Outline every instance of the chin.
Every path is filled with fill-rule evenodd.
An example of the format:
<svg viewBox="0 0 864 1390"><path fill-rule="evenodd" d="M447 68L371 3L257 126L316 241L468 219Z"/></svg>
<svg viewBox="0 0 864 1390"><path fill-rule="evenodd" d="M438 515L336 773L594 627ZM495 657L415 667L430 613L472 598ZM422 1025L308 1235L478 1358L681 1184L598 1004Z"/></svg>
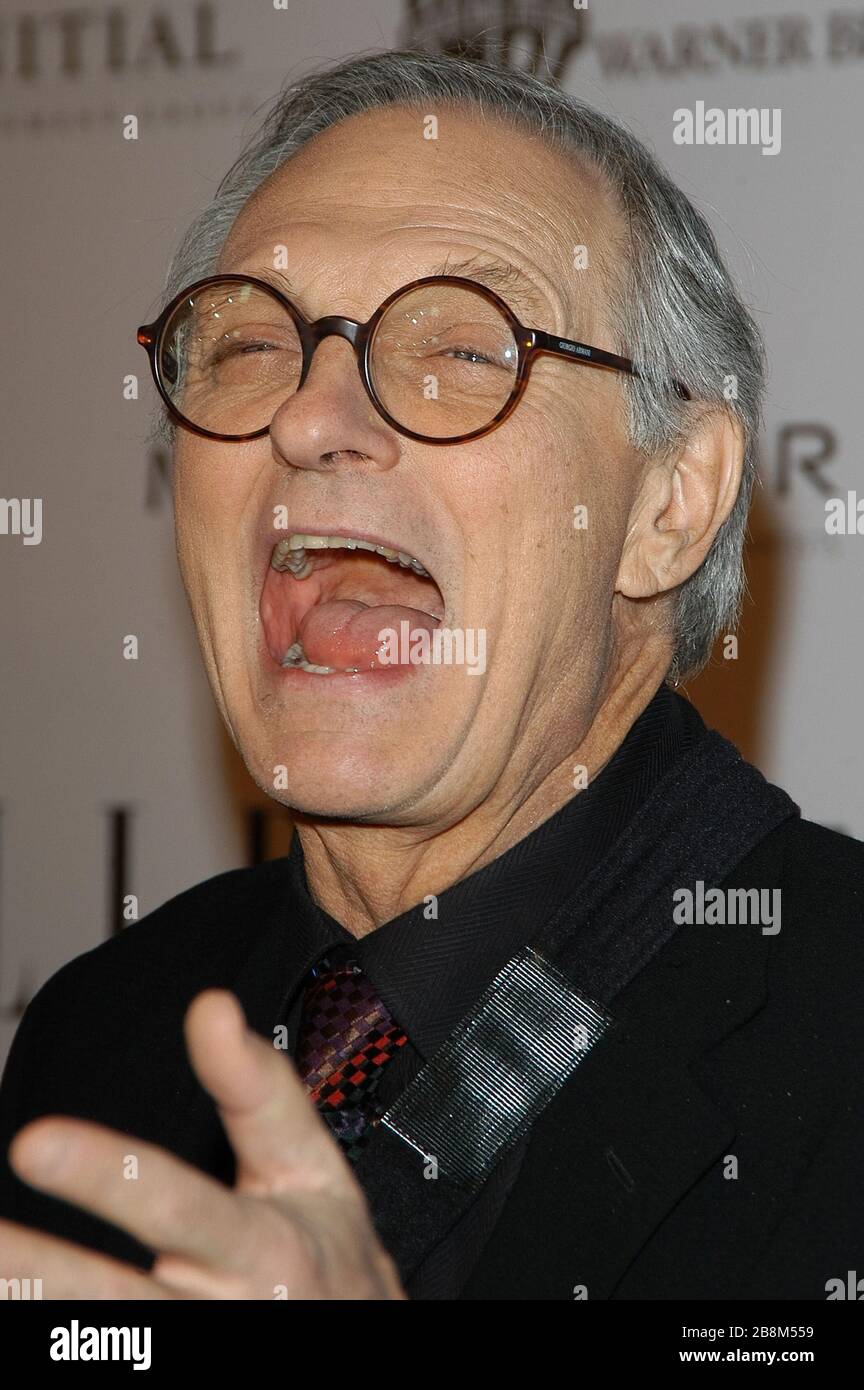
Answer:
<svg viewBox="0 0 864 1390"><path fill-rule="evenodd" d="M392 824L394 813L413 805L423 793L423 787L417 783L417 772L423 768L423 749L407 749L401 761L404 771L394 764L392 753L394 739L388 738L385 745L337 735L310 732L307 736L287 735L285 740L253 748L240 739L239 748L250 775L262 792L288 809L315 818L330 818L371 821L384 817Z"/></svg>

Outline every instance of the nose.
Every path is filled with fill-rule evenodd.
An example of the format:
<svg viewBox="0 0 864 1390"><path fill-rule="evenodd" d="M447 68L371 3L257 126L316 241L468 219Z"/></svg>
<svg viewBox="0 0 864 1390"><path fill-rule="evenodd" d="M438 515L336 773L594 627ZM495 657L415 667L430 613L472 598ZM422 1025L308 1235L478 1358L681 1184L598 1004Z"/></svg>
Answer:
<svg viewBox="0 0 864 1390"><path fill-rule="evenodd" d="M274 415L270 427L271 444L277 461L289 467L331 472L338 469L362 467L369 471L387 471L399 461L402 447L400 437L378 414L365 391L353 348L337 328L345 320L321 320L319 338L308 372L303 375L298 389L283 402Z"/></svg>

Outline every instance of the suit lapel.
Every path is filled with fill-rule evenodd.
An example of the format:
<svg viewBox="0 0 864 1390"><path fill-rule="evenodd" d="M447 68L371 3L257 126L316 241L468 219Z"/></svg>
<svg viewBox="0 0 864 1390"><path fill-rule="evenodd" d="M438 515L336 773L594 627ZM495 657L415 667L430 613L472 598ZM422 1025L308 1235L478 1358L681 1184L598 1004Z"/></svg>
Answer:
<svg viewBox="0 0 864 1390"><path fill-rule="evenodd" d="M759 1011L765 1001L765 940L754 927L690 927L691 936L675 938L613 1008L618 1025L603 1039L534 1126L519 1176L498 1225L462 1297L559 1300L611 1298L639 1252L686 1192L728 1152L737 1132L733 1120L720 1112L693 1075L696 1059Z"/></svg>

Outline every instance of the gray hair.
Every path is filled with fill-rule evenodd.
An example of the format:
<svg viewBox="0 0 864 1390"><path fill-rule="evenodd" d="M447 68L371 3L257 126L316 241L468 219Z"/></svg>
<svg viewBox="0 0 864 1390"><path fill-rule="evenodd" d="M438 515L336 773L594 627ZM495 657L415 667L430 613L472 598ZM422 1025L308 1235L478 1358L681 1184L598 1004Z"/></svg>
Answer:
<svg viewBox="0 0 864 1390"><path fill-rule="evenodd" d="M744 472L737 500L700 568L674 595L674 656L667 678L676 683L705 665L717 634L737 624L744 587L743 553L748 509L757 466L756 445L764 383L763 347L759 331L729 276L708 223L639 140L621 126L583 102L526 73L459 57L405 50L354 57L289 84L277 98L255 136L221 182L211 202L192 224L171 265L167 289L172 296L193 280L212 273L235 218L262 181L321 131L355 114L394 104L422 108L470 106L511 122L599 170L622 213L625 253L620 273L610 288L613 328L619 340L614 349L636 361L640 378L622 377L628 395L631 444L648 456L673 449L685 434L695 408L676 397L670 383L683 379L694 400L730 410L742 424L745 443Z"/></svg>

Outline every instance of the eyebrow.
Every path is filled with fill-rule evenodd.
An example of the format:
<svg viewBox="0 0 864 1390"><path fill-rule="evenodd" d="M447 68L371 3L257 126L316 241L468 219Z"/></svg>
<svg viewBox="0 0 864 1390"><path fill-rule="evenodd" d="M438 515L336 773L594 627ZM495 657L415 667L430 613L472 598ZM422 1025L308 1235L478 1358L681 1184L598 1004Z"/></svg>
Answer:
<svg viewBox="0 0 864 1390"><path fill-rule="evenodd" d="M510 308L536 319L549 315L549 308L539 291L527 277L508 261L486 256L475 256L453 263L448 257L441 263L414 279L451 275L471 279L500 294ZM295 297L297 292L286 273L278 269L265 268L257 272L257 277L273 284L291 297Z"/></svg>
<svg viewBox="0 0 864 1390"><path fill-rule="evenodd" d="M293 298L297 296L297 290L287 275L279 269L268 267L264 267L251 271L243 271L239 274L249 274L272 285L278 290Z"/></svg>
<svg viewBox="0 0 864 1390"><path fill-rule="evenodd" d="M453 275L471 279L500 294L510 307L534 317L548 315L549 309L539 292L528 278L511 263L497 258L472 257L454 264L447 260L427 273L432 276Z"/></svg>

